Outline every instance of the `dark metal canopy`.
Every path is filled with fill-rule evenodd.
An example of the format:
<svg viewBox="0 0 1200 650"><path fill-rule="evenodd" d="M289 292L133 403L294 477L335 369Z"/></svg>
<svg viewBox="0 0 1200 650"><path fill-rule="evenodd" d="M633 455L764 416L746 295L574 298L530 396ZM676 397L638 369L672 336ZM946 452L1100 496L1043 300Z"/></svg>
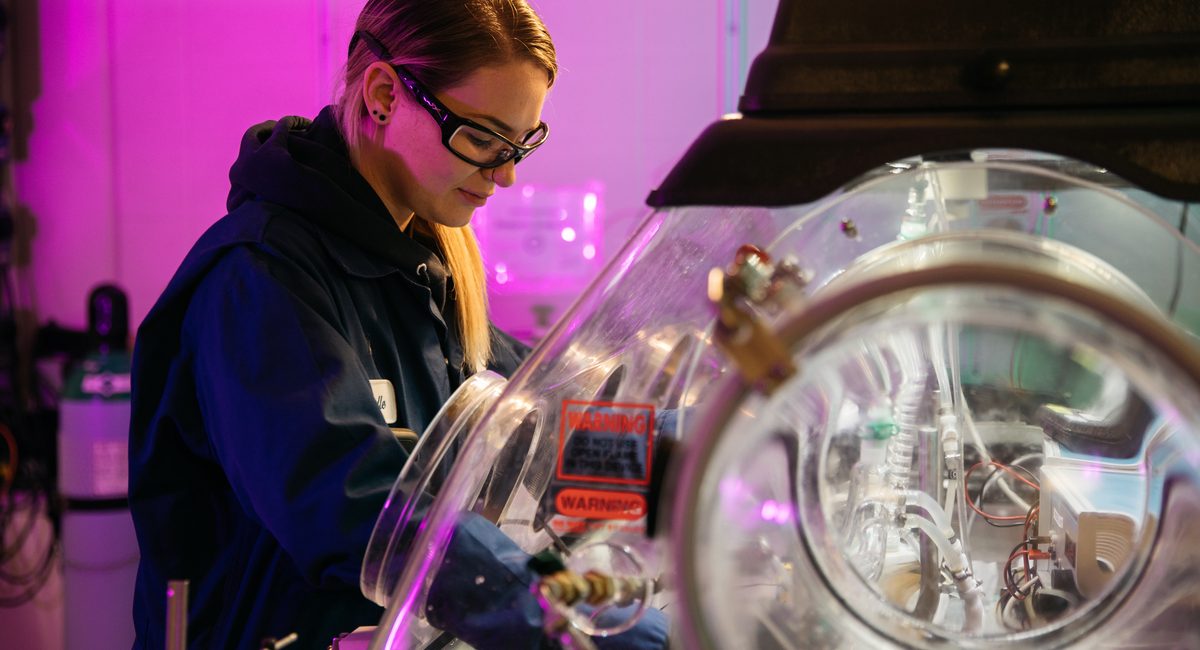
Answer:
<svg viewBox="0 0 1200 650"><path fill-rule="evenodd" d="M1200 3L1193 0L1081 0L988 2L943 0L828 2L821 0L781 0L768 47L754 61L739 107L743 118L716 122L704 131L647 201L650 206L701 205L794 205L816 200L868 171L899 159L989 148L1021 148L1067 156L1103 167L1140 187L1167 198L1200 202Z"/></svg>

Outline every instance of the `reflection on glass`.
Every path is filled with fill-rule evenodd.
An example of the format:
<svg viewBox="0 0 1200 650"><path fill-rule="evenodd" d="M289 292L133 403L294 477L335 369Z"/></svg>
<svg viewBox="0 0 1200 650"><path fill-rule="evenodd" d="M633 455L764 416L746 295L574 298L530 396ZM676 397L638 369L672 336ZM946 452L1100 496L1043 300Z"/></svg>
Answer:
<svg viewBox="0 0 1200 650"><path fill-rule="evenodd" d="M988 151L961 162L901 161L871 173L816 204L784 207L691 207L655 211L541 343L524 366L462 426L444 427L445 449L423 503L426 525L411 543L388 548L405 559L403 575L387 577L388 609L373 647L423 647L438 637L423 618L429 586L437 581L451 530L464 512L480 513L528 554L554 549L582 574L592 569L654 586L651 607L666 607L679 638L712 648L774 648L1058 644L1096 638L1118 642L1177 635L1200 572L1200 507L1197 387L1171 374L1155 343L1130 336L1070 302L1011 287L946 286L870 301L791 349L798 372L771 396L749 393L727 402L736 367L711 344L715 310L707 295L709 270L726 267L744 244L755 244L794 268L806 286L757 311L768 327L780 327L831 295L898 274L958 262L998 259L1106 296L1130 309L1153 314L1193 336L1200 331L1200 250L1164 215L1181 206L1153 202L1107 173L1076 161L1024 152ZM683 458L696 473L666 471Z"/></svg>

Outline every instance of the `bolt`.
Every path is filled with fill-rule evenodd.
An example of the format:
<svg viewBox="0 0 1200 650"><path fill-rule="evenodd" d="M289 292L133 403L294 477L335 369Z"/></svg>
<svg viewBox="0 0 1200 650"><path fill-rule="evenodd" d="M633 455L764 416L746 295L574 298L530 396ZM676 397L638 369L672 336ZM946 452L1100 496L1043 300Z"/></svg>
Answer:
<svg viewBox="0 0 1200 650"><path fill-rule="evenodd" d="M841 230L846 237L854 238L858 238L858 230L854 221L848 218L844 218L841 222Z"/></svg>
<svg viewBox="0 0 1200 650"><path fill-rule="evenodd" d="M1044 213L1048 215L1053 214L1056 210L1058 206L1058 202L1056 197L1052 196L1045 197L1043 208Z"/></svg>

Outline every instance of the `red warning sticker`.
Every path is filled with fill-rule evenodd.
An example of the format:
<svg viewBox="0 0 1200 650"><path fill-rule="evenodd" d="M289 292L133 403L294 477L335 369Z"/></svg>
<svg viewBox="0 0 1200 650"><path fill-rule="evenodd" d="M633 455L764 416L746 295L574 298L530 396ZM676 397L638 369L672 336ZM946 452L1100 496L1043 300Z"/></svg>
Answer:
<svg viewBox="0 0 1200 650"><path fill-rule="evenodd" d="M618 520L636 520L645 516L647 508L646 500L641 494L615 491L572 488L568 488L560 491L555 498L556 511L563 516L591 519Z"/></svg>
<svg viewBox="0 0 1200 650"><path fill-rule="evenodd" d="M653 405L604 402L592 402L565 400L563 404L559 441L559 456L556 474L558 479L624 485L649 485L650 479L654 430L654 409Z"/></svg>
<svg viewBox="0 0 1200 650"><path fill-rule="evenodd" d="M982 199L976 201L981 211L986 212L1004 212L1017 214L1026 212L1029 202L1026 196L1018 194L994 194Z"/></svg>

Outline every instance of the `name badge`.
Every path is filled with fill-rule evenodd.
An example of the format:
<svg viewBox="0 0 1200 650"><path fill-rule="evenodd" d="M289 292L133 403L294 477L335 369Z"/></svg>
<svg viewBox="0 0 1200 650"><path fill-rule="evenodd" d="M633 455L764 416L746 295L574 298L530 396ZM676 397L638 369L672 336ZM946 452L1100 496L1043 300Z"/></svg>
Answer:
<svg viewBox="0 0 1200 650"><path fill-rule="evenodd" d="M393 385L389 380L383 379L372 379L370 382L376 402L386 424L392 424L396 422L397 418L397 410L395 402L395 393Z"/></svg>

